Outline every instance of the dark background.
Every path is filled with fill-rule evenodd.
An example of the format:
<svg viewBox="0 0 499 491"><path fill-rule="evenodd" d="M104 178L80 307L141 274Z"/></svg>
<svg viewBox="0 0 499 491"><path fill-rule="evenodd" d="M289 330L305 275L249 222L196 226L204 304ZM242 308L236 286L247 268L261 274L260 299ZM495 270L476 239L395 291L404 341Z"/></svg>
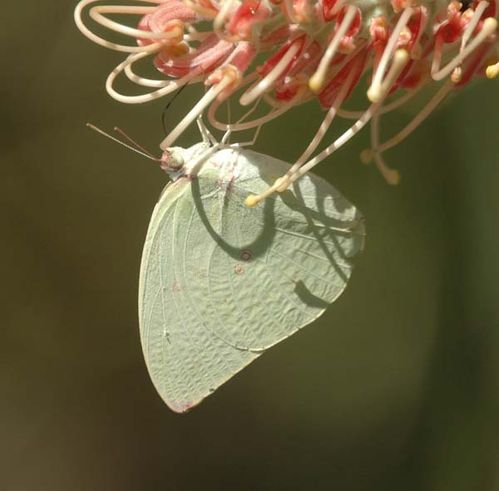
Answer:
<svg viewBox="0 0 499 491"><path fill-rule="evenodd" d="M109 129L118 124L145 145L154 149L163 136L159 117L165 101L130 107L111 101L103 87L106 74L123 56L92 44L77 31L72 19L73 2L28 0L2 5L1 56L0 196L3 320L0 331L0 489L4 491L47 490L223 490L332 489L344 491L411 490L493 491L499 489L498 417L499 323L499 230L498 82L478 81L445 103L409 140L386 155L403 172L400 186L388 187L374 168L360 165L358 155L369 139L366 132L316 169L365 212L368 230L367 246L345 294L314 324L275 347L187 415L173 414L156 394L146 372L139 342L136 300L141 249L151 211L167 178L155 165L84 128L88 120ZM322 115L316 104L309 104L266 127L255 149L291 161L304 147ZM172 125L181 118L201 92L189 89L177 99L167 115ZM406 121L421 101L393 115L382 127L389 136ZM180 142L188 146L199 139L194 128ZM366 104L361 96L352 106Z"/></svg>

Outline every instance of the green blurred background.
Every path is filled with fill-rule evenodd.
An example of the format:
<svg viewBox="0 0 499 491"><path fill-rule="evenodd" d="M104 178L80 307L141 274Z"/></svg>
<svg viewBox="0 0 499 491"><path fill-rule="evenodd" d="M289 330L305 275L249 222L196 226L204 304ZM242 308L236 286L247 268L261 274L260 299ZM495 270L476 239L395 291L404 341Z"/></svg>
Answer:
<svg viewBox="0 0 499 491"><path fill-rule="evenodd" d="M178 416L167 409L155 392L146 372L139 341L136 303L140 254L151 211L167 178L155 165L84 128L88 120L108 129L118 124L146 146L154 149L163 136L159 116L166 101L140 106L119 105L104 94L104 77L122 56L92 44L78 32L72 20L73 2L28 0L4 5L1 38L1 233L3 320L0 331L0 490L5 491L44 490L312 490L371 491L384 490L499 491L498 414L499 330L499 192L499 94L497 82L477 82L444 104L411 138L386 156L403 174L399 187L388 187L374 168L360 165L358 155L369 139L366 132L317 169L365 213L368 231L367 245L345 294L315 323L268 352L190 413ZM289 161L298 156L322 114L314 103L298 109L265 128L255 148ZM167 114L170 125L181 119L200 89L183 92ZM410 116L417 104L394 115L382 128L390 135ZM180 142L187 146L199 139L194 128Z"/></svg>

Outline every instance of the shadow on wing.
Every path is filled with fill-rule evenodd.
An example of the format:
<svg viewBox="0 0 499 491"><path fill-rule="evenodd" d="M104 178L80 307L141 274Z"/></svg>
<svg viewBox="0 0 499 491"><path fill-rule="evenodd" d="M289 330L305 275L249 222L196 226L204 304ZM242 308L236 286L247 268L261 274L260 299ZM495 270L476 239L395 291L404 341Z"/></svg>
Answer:
<svg viewBox="0 0 499 491"><path fill-rule="evenodd" d="M249 209L241 202L241 213L258 213L258 217L253 216L251 220L261 222L261 227L253 241L246 244L235 246L222 237L218 231L214 228L207 213L206 204L202 198L202 192L199 179L193 179L191 183L191 190L196 209L203 224L210 235L227 254L237 260L241 257L241 249L251 250L253 258L263 256L272 245L276 234L276 223L275 210L276 200L282 199L285 205L291 210L302 215L308 226L308 232L317 240L325 255L340 277L346 281L345 275L326 241L334 244L338 256L348 262L348 260L362 250L365 236L363 216L357 211L353 220L348 221L328 216L324 204L327 197L318 190L316 194L316 210L307 206L298 183L294 184L293 191L287 191L268 198L259 206L263 206L263 210ZM272 181L267 169L257 163L261 179L270 185ZM349 202L338 192L331 194L336 206ZM348 246L348 251L344 250L345 245L338 239L343 236L353 237L354 242ZM228 198L226 194L224 201Z"/></svg>
<svg viewBox="0 0 499 491"><path fill-rule="evenodd" d="M328 302L313 294L306 286L303 281L300 280L295 283L295 287L294 291L301 301L307 305L313 307L321 309L325 309L329 306Z"/></svg>
<svg viewBox="0 0 499 491"><path fill-rule="evenodd" d="M211 237L227 254L235 259L240 259L242 249L246 249L251 250L252 258L256 258L264 255L272 244L276 233L275 226L275 211L274 213L275 200L271 199L265 200L263 212L259 218L260 221L263 217L263 223L257 235L252 242L243 245L235 246L226 241L213 226L207 213L205 203L203 202L199 179L192 179L191 186L191 190L194 203L200 219ZM249 213L249 209L245 210Z"/></svg>

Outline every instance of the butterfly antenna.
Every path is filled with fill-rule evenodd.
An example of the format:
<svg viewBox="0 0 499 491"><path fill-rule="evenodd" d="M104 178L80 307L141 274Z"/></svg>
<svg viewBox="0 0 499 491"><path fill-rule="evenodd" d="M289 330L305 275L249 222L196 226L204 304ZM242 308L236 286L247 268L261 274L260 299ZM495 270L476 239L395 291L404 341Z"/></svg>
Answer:
<svg viewBox="0 0 499 491"><path fill-rule="evenodd" d="M114 131L118 132L118 133L130 143L134 146L152 159L156 160L160 160L160 159L156 157L150 152L134 140L120 128L118 127L114 127Z"/></svg>
<svg viewBox="0 0 499 491"><path fill-rule="evenodd" d="M178 97L188 84L189 83L186 83L177 90L170 99L165 106L162 113L162 124L165 134L169 134L168 133L166 126L166 114L171 105L177 97Z"/></svg>
<svg viewBox="0 0 499 491"><path fill-rule="evenodd" d="M128 144L114 137L101 129L90 123L87 123L87 127L88 127L106 137L127 148L151 160L160 161L160 159L151 155L147 152L139 150L140 146L136 147ZM129 140L133 141L128 137Z"/></svg>

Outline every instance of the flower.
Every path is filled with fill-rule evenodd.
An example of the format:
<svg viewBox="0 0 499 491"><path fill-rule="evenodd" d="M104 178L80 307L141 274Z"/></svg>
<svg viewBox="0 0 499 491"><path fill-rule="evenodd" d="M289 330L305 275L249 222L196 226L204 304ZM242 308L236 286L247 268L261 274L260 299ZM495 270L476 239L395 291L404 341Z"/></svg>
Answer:
<svg viewBox="0 0 499 491"><path fill-rule="evenodd" d="M248 204L253 205L274 191L281 191L345 143L371 121L371 148L361 154L363 162L374 161L388 182L394 184L399 180L399 173L385 164L382 154L407 137L447 95L481 76L495 78L499 73L496 9L495 1L475 0L451 1L437 0L139 0L140 6L93 5L98 0L81 0L75 11L76 24L85 35L97 43L129 55L109 75L106 84L107 92L120 102L141 103L161 97L187 84L202 82L209 89L161 144L162 149L169 148L191 122L206 111L211 126L223 130L237 131L260 127L297 105L316 99L327 112L314 138L290 170L263 194L249 199ZM408 125L387 141L379 142L381 116L401 106L423 88L437 85L433 95ZM82 19L82 12L87 6L90 19L111 30L135 38L137 45L117 44L100 37L86 27ZM350 128L322 151L311 158L335 117L354 119ZM231 125L218 119L217 110L229 97L250 108L243 118ZM130 96L119 93L114 87L115 78L123 73L134 83L153 89L147 94ZM351 111L344 108L353 90L366 85L368 105L364 111ZM156 69L165 77L158 79L144 78L133 70L139 60L152 55ZM140 15L137 27L122 24L109 18L109 14ZM258 104L266 105L265 115L249 119Z"/></svg>

